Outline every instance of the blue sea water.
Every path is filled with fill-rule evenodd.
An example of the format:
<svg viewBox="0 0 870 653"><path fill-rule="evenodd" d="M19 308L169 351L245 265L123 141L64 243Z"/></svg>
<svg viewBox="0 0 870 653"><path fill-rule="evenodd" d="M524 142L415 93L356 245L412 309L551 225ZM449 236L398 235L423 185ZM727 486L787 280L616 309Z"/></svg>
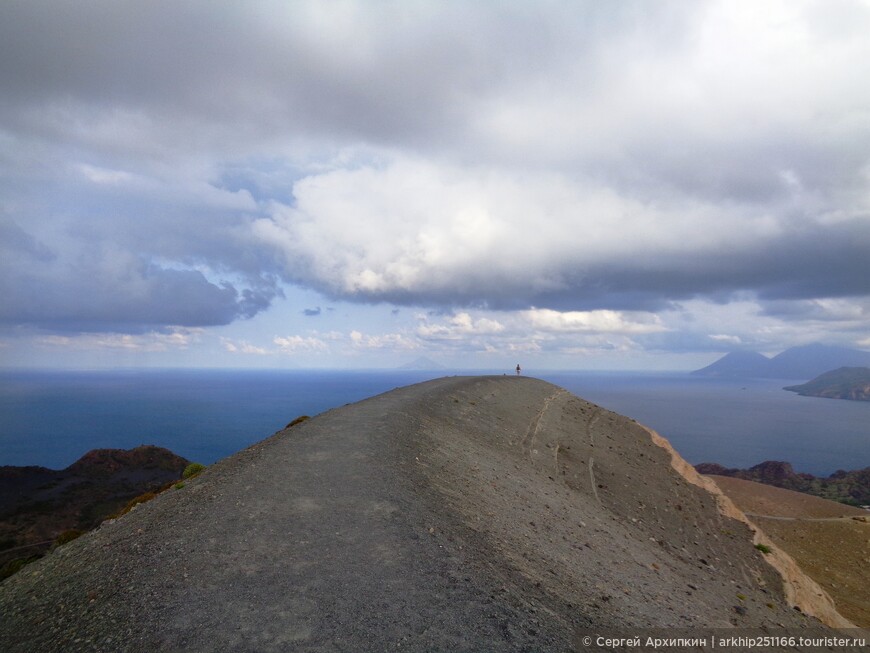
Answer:
<svg viewBox="0 0 870 653"><path fill-rule="evenodd" d="M57 372L0 372L0 465L38 465L61 469L78 459L83 453L95 448L131 448L145 443L166 447L191 460L209 464L275 433L300 414L312 415L401 386L433 377L433 373L401 372L217 370L139 370L129 371Z"/></svg>
<svg viewBox="0 0 870 653"><path fill-rule="evenodd" d="M0 372L0 465L38 465L63 469L93 448L129 448L142 444L162 445L189 459L210 464L274 433L300 414L311 415L399 387L446 374L420 371L325 371L141 370L86 372ZM787 460L800 471L826 475L838 469L855 469L870 466L870 403L800 397L781 389L789 381L765 380L712 380L681 374L638 374L550 372L537 375L602 406L634 418L662 433L689 462L717 462L727 466L746 467L765 460Z"/></svg>
<svg viewBox="0 0 870 653"><path fill-rule="evenodd" d="M870 466L870 403L802 396L783 390L784 386L803 383L806 379L713 379L681 374L620 375L554 374L545 378L588 400L635 419L665 436L689 463L714 462L730 467L746 468L766 460L777 460L791 462L796 471L826 476L839 469L852 470Z"/></svg>

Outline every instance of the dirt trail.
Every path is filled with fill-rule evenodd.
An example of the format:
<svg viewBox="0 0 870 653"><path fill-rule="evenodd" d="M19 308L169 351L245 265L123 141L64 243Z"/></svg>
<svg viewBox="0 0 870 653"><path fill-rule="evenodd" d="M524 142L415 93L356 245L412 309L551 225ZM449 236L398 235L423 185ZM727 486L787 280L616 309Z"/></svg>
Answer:
<svg viewBox="0 0 870 653"><path fill-rule="evenodd" d="M472 651L566 651L574 646L578 629L628 626L806 628L820 625L785 603L781 579L754 547L748 526L720 514L715 496L685 481L643 427L544 382L524 377L453 377L407 387L319 415L216 464L182 490L174 490L66 546L0 584L0 651Z"/></svg>
<svg viewBox="0 0 870 653"><path fill-rule="evenodd" d="M762 518L780 521L816 522L833 522L854 521L855 517L793 517L770 515L764 515L746 512L746 517Z"/></svg>

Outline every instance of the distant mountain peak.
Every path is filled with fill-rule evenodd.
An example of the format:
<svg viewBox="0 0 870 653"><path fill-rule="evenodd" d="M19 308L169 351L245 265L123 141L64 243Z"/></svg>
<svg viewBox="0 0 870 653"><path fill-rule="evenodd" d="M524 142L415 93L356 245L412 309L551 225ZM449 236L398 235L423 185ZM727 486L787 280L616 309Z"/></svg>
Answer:
<svg viewBox="0 0 870 653"><path fill-rule="evenodd" d="M746 350L738 350L729 353L707 367L697 370L693 374L706 376L727 377L749 377L762 375L770 363L770 359L758 352Z"/></svg>
<svg viewBox="0 0 870 653"><path fill-rule="evenodd" d="M870 366L870 352L839 346L812 343L805 345L792 347L769 359L761 354L750 351L740 351L730 352L712 364L693 373L701 376L724 377L744 377L798 379L810 379L830 370L842 367L853 367Z"/></svg>
<svg viewBox="0 0 870 653"><path fill-rule="evenodd" d="M771 371L767 376L779 378L811 379L829 371L843 367L863 367L870 366L870 352L839 346L826 345L821 343L811 343L811 344L795 347L786 350L771 359Z"/></svg>
<svg viewBox="0 0 870 653"><path fill-rule="evenodd" d="M439 370L444 369L444 366L425 356L421 356L414 360L400 366L399 369L410 370Z"/></svg>

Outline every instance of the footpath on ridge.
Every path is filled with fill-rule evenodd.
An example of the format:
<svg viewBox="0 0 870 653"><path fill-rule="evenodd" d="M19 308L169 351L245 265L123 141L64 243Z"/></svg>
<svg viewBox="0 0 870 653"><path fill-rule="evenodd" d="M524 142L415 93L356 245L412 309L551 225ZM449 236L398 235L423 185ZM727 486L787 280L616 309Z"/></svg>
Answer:
<svg viewBox="0 0 870 653"><path fill-rule="evenodd" d="M715 496L685 480L672 466L670 452L655 443L645 428L543 381L512 377L449 377L403 388L311 418L212 466L183 489L170 491L60 549L0 584L0 651L564 651L573 649L584 629L749 627L770 631L821 627L818 621L793 609L784 599L782 579L755 548L749 527L722 514Z"/></svg>

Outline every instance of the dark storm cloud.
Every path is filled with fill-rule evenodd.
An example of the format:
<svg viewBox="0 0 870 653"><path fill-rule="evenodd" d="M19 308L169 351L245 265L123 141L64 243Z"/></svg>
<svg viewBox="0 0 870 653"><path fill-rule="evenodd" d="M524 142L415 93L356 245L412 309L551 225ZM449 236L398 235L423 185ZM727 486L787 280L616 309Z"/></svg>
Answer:
<svg viewBox="0 0 870 653"><path fill-rule="evenodd" d="M277 139L308 137L341 143L356 139L383 144L440 147L445 138L451 148L468 141L504 154L500 143L486 145L476 123L486 111L526 85L580 83L594 89L609 73L600 60L600 49L612 47L614 34L642 29L665 50L686 38L683 28L695 10L659 11L642 2L625 2L606 7L598 3L550 3L545 10L520 3L495 9L462 2L420 3L411 8L404 2L324 4L315 2L253 2L238 5L206 2L6 2L0 12L0 84L5 91L0 110L16 129L77 141L94 139L80 132L78 123L106 121L105 112L115 112L162 144L180 138L204 149L267 147ZM555 67L553 79L540 79L546 66ZM561 72L569 72L572 79L558 79Z"/></svg>
<svg viewBox="0 0 870 653"><path fill-rule="evenodd" d="M796 300L820 297L842 297L870 295L870 277L867 273L870 247L870 216L860 216L829 225L808 224L797 230L732 249L676 255L666 261L624 261L604 266L572 284L572 288L589 287L588 293L578 293L580 301L588 294L590 303L613 301L613 308L657 309L656 302L664 296L673 301L703 295L719 303L727 303L738 291L753 290L761 300ZM572 293L561 300L570 302ZM560 301L557 293L552 301Z"/></svg>
<svg viewBox="0 0 870 653"><path fill-rule="evenodd" d="M266 138L314 129L329 134L363 133L385 138L431 130L455 119L455 91L485 87L496 79L488 62L478 68L469 38L457 38L449 48L448 35L436 29L430 35L389 30L379 13L392 10L386 5L343 17L315 4L256 3L236 5L195 2L120 2L50 3L38 2L5 3L0 24L0 83L4 89L4 113L22 129L72 131L69 125L35 122L26 111L34 106L60 111L82 107L82 116L96 118L106 108L141 112L144 119L172 119L182 121L187 129L240 128L245 134L227 134L233 140ZM473 29L475 11L455 24L460 31ZM419 63L426 61L426 84L419 84ZM410 56L394 58L395 50L405 50Z"/></svg>
<svg viewBox="0 0 870 653"><path fill-rule="evenodd" d="M38 241L35 237L28 233L17 224L11 221L7 222L0 220L0 249L3 253L5 261L10 261L14 259L25 260L35 264L45 264L55 259L55 254L47 247Z"/></svg>
<svg viewBox="0 0 870 653"><path fill-rule="evenodd" d="M745 291L768 302L867 295L868 194L870 77L870 10L864 5L807 1L769 7L712 0L697 3L561 2L500 4L369 2L29 2L0 5L0 218L8 254L4 257L5 323L114 329L157 324L223 324L254 315L280 294L278 278L341 299L439 307L661 310L692 296L723 304Z"/></svg>
<svg viewBox="0 0 870 653"><path fill-rule="evenodd" d="M163 326L216 326L255 316L282 293L268 256L243 237L246 221L244 209L254 207L249 198L185 180L133 179L128 174L88 166L58 173L35 189L0 178L3 201L0 205L0 283L3 298L0 320L5 325L24 324L59 331L136 331Z"/></svg>
<svg viewBox="0 0 870 653"><path fill-rule="evenodd" d="M194 327L224 325L238 319L249 318L268 307L278 291L274 287L240 288L229 282L211 283L200 271L167 269L124 255L112 257L111 261L85 258L59 263L56 258L35 260L32 267L21 264L20 259L10 266L9 248L3 246L4 263L0 264L0 291L4 299L0 307L0 324L33 326L58 331L113 331L136 332L167 325Z"/></svg>

